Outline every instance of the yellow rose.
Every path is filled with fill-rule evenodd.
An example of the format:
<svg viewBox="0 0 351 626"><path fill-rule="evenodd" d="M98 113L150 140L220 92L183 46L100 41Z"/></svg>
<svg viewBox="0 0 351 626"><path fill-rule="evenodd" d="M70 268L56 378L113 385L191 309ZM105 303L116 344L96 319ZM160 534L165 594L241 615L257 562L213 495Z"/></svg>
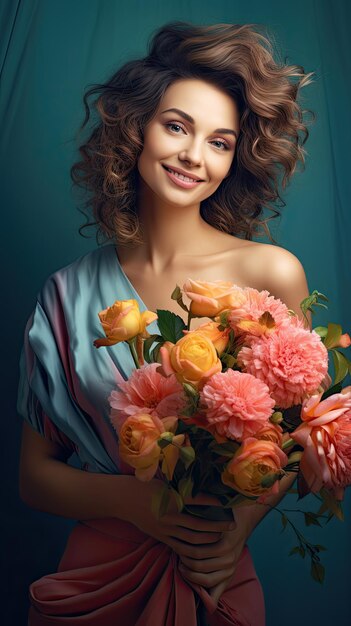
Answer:
<svg viewBox="0 0 351 626"><path fill-rule="evenodd" d="M157 319L157 314L151 311L146 311L140 312L138 302L134 299L117 301L110 307L98 313L100 321L106 335L106 338L94 340L94 346L97 347L113 345L120 342L127 341L139 335L145 338L149 336L145 327Z"/></svg>
<svg viewBox="0 0 351 626"><path fill-rule="evenodd" d="M201 389L208 378L214 374L221 371L222 365L215 348L212 342L204 335L198 332L191 331L174 344L167 342L161 347L160 352L162 368L166 376L175 373L176 377L179 382L188 382Z"/></svg>
<svg viewBox="0 0 351 626"><path fill-rule="evenodd" d="M200 333L209 339L213 344L218 354L221 355L224 351L228 344L229 340L230 327L225 328L223 331L219 330L220 324L213 321L211 321L200 326L193 331L185 331L185 335L191 332L196 333Z"/></svg>
<svg viewBox="0 0 351 626"><path fill-rule="evenodd" d="M227 465L221 476L222 482L242 494L248 496L260 496L266 494L278 493L279 489L279 483L278 478L284 474L283 467L288 463L288 459L286 455L277 444L272 441L266 440L260 440L253 437L249 437L244 440Z"/></svg>
<svg viewBox="0 0 351 626"><path fill-rule="evenodd" d="M243 290L233 283L228 281L219 280L212 282L188 280L183 284L183 291L191 301L190 310L193 317L214 317L224 310L237 307L246 301Z"/></svg>

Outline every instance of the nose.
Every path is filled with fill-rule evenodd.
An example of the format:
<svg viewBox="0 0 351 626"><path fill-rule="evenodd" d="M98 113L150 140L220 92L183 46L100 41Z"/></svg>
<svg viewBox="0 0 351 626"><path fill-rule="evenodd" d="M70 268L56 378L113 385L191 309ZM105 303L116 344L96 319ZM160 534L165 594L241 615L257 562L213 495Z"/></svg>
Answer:
<svg viewBox="0 0 351 626"><path fill-rule="evenodd" d="M184 161L190 165L195 166L199 166L203 165L204 161L203 154L203 150L200 141L193 140L179 153L179 157L180 161L184 162Z"/></svg>

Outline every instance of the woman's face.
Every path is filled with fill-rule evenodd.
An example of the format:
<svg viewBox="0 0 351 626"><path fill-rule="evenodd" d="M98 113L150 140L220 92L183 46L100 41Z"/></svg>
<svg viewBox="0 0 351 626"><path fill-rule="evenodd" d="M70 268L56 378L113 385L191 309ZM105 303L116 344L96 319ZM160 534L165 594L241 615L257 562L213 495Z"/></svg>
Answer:
<svg viewBox="0 0 351 626"><path fill-rule="evenodd" d="M211 84L199 79L180 79L170 85L161 101L154 117L144 129L144 146L138 161L138 171L143 181L155 196L167 203L183 206L197 204L212 195L229 172L234 157L239 129L239 112L235 101L223 91Z"/></svg>

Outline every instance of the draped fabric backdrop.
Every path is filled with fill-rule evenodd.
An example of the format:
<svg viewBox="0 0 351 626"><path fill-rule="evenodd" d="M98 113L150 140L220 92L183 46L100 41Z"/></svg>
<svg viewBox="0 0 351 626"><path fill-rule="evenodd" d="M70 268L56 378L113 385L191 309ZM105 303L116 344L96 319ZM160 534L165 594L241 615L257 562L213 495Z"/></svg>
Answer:
<svg viewBox="0 0 351 626"><path fill-rule="evenodd" d="M83 118L82 94L87 85L104 80L121 64L131 57L144 55L148 38L157 27L171 20L183 20L201 24L220 23L258 23L266 26L275 36L275 44L282 58L316 72L316 81L301 92L303 106L316 111L317 117L307 144L306 170L296 174L284 197L286 204L281 222L272 229L278 244L291 250L304 264L310 288L328 294L331 307L314 318L314 325L324 324L328 320L342 323L345 332L351 330L350 250L349 171L347 159L350 147L351 57L349 31L351 12L348 0L297 0L288 4L277 0L243 2L236 0L179 0L175 2L152 0L74 0L3 0L0 10L1 113L2 235L2 327L5 331L2 343L3 366L1 379L4 383L1 431L3 470L2 528L3 546L2 612L3 624L21 626L26 623L28 583L44 574L54 571L73 522L28 508L19 500L17 489L21 420L15 409L18 378L18 361L25 323L35 303L35 296L48 275L96 246L95 239L84 239L76 232L84 217L76 210L77 198L72 192L68 169L76 157L75 135ZM321 558L327 569L324 585L316 584L310 577L308 560L287 553L298 542L289 527L282 533L280 514L272 511L256 529L249 543L264 589L267 607L267 626L328 625L335 620L339 626L351 624L350 582L351 500L349 492L345 501L346 522L332 520L324 530L313 525L305 529L302 514L290 515L310 541L328 546ZM288 495L279 508L290 508L296 497Z"/></svg>

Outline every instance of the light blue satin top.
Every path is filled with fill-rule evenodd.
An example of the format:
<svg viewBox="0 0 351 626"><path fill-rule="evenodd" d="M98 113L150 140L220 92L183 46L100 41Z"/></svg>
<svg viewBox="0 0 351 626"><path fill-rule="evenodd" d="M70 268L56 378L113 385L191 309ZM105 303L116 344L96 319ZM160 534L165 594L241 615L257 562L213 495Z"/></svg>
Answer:
<svg viewBox="0 0 351 626"><path fill-rule="evenodd" d="M120 471L118 456L117 435L110 422L108 397L118 381L129 377L135 367L127 345L122 343L107 347L95 348L93 344L94 339L104 336L98 313L118 300L134 298L138 301L141 312L147 308L125 274L119 262L114 244L106 244L88 253L48 277L37 297L37 303L26 325L20 361L20 375L17 405L18 412L41 434L67 447L70 452L76 452L83 467L93 472L115 473ZM156 320L148 326L149 333L159 333Z"/></svg>

